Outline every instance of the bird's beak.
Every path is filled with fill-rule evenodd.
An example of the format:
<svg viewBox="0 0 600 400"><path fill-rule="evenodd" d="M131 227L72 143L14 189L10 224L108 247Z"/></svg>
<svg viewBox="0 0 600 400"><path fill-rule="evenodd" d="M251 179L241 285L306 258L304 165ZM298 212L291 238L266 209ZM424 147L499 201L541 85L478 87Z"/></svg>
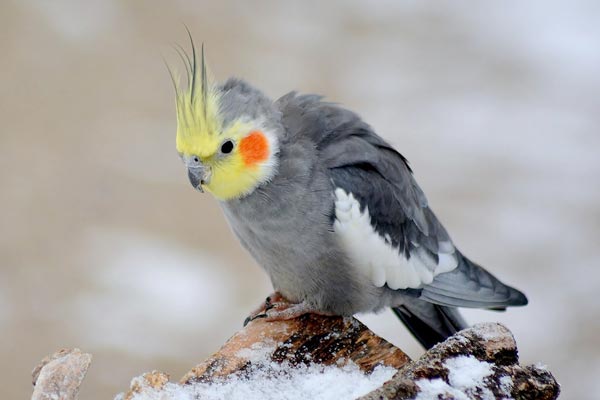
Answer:
<svg viewBox="0 0 600 400"><path fill-rule="evenodd" d="M204 192L202 185L207 185L210 181L211 173L210 168L206 166L201 165L199 166L188 166L188 175L190 182L194 188L201 192Z"/></svg>

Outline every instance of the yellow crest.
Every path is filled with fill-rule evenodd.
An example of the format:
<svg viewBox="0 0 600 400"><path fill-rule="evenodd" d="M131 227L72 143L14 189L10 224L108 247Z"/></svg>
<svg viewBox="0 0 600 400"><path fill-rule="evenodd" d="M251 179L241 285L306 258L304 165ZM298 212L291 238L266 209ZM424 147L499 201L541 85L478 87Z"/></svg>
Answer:
<svg viewBox="0 0 600 400"><path fill-rule="evenodd" d="M176 93L177 130L176 141L176 148L179 153L190 155L208 156L219 143L218 135L222 128L222 122L219 116L219 93L207 76L203 44L201 50L201 62L198 67L196 51L189 29L188 32L192 47L192 56L190 57L182 47L176 47L175 49L184 63L186 71L186 85L181 87L177 78L167 64Z"/></svg>

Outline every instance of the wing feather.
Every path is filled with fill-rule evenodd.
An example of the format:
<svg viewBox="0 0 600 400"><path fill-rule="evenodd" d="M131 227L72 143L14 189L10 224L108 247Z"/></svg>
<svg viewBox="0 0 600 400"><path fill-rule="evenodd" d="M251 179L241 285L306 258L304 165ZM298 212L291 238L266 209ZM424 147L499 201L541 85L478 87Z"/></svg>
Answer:
<svg viewBox="0 0 600 400"><path fill-rule="evenodd" d="M289 133L288 140L310 140L317 148L320 160L329 173L334 187L342 191L346 197L356 202L358 206L336 204L331 216L333 226L341 229L338 213L346 214L353 211L357 221L366 222L368 227L363 227L365 238L375 232L380 239L378 251L385 253L391 248L404 263L395 260L387 254L379 258L384 265L367 265L373 278L380 287L384 282L392 289L402 288L411 291L418 288L422 299L440 305L470 307L500 308L511 305L523 305L528 301L521 292L503 284L487 271L465 258L455 247L450 237L429 206L426 196L416 182L406 159L376 133L355 114L334 104L322 102L320 97L312 95L301 96L291 93L277 101L282 112L283 122ZM355 256L366 263L373 262L367 251Z"/></svg>

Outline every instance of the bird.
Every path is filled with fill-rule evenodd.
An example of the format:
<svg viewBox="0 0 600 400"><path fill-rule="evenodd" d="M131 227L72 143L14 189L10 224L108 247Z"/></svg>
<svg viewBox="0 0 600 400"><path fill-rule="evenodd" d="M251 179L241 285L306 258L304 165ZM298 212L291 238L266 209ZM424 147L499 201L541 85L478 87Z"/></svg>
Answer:
<svg viewBox="0 0 600 400"><path fill-rule="evenodd" d="M464 307L504 311L508 306L525 306L529 300L522 292L503 283L460 251L432 210L424 193L417 183L407 159L354 112L319 95L291 92L274 101L241 78L232 78L217 83L209 76L202 46L200 58L190 33L191 53L180 46L177 50L185 66L185 79L167 65L176 92L176 148L184 164L191 186L201 192L208 192L216 198L231 229L241 244L267 273L275 291L261 310L250 315L249 320L262 317L270 321L289 319L308 313L349 316L359 313L371 313L390 308L424 348L428 349L468 326L458 309Z"/></svg>

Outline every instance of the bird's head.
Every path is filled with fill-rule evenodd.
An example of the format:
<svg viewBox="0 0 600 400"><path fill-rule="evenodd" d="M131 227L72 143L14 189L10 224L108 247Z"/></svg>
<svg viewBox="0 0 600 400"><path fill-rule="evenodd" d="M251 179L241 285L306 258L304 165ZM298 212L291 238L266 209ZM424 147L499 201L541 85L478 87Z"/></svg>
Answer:
<svg viewBox="0 0 600 400"><path fill-rule="evenodd" d="M240 80L230 79L223 84L215 84L208 78L202 48L201 63L197 65L195 50L192 43L192 56L187 56L182 50L181 55L186 66L187 84L181 87L178 80L172 75L176 93L177 127L176 148L187 168L188 176L193 187L201 191L206 190L222 201L243 197L272 178L277 168L278 152L278 137L281 131L280 116L272 101L256 89Z"/></svg>

